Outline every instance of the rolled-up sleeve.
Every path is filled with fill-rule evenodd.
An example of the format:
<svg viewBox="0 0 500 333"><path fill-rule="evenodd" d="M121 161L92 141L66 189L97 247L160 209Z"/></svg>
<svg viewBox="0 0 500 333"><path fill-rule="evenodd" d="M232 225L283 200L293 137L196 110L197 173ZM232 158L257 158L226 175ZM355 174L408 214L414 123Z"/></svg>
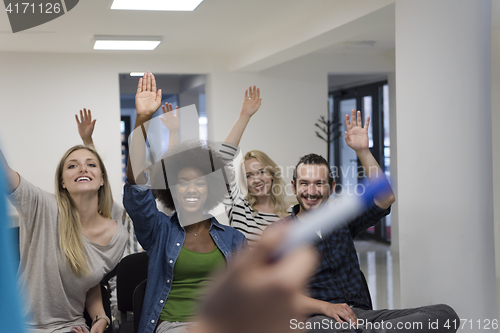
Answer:
<svg viewBox="0 0 500 333"><path fill-rule="evenodd" d="M20 217L19 222L22 230L21 232L26 238L31 238L31 234L39 230L41 226L36 226L37 223L45 223L50 217L57 218L58 214L57 202L54 195L44 191L29 182L20 175L20 183L16 190L11 194L7 196L10 201L17 211Z"/></svg>

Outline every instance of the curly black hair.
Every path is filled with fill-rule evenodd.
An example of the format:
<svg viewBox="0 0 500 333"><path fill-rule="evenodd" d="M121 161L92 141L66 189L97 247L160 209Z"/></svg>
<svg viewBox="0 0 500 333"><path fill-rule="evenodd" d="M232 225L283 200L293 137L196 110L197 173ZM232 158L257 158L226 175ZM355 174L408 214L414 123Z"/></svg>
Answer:
<svg viewBox="0 0 500 333"><path fill-rule="evenodd" d="M227 196L229 188L229 184L234 178L234 173L229 168L225 168L230 161L224 160L212 147L210 143L206 142L197 141L185 143L174 149L170 149L152 168L151 177L151 181L153 193L158 200L169 209L175 210L175 206L174 201L170 187L177 185L177 180L179 172L186 168L194 168L200 171L204 176L211 175L206 178L208 192L207 200L205 204L205 210L209 210L216 207ZM167 179L167 173L170 180L170 185Z"/></svg>

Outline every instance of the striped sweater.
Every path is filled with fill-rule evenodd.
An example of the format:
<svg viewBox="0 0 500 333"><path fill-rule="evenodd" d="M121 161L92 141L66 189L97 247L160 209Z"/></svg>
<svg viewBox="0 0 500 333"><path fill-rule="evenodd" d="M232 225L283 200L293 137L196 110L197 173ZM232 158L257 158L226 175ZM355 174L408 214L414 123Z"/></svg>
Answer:
<svg viewBox="0 0 500 333"><path fill-rule="evenodd" d="M265 228L272 224L272 223L281 219L278 215L274 214L264 213L256 211L252 208L241 191L238 185L237 177L234 177L230 184L230 191L229 195L224 201L229 220L230 225L244 234L248 241L250 248L254 246L255 242L259 240ZM239 154L239 149L226 143L223 143L219 151L220 155L227 160L232 160ZM229 167L234 168L233 163L229 163Z"/></svg>

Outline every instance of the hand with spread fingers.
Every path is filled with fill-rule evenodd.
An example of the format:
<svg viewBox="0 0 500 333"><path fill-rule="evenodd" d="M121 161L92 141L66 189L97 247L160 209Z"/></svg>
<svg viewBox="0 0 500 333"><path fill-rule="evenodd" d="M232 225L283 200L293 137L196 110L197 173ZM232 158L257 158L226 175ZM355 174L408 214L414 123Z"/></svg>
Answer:
<svg viewBox="0 0 500 333"><path fill-rule="evenodd" d="M376 180L387 182L384 172L372 154L369 149L369 143L368 130L370 122L370 117L367 117L364 127L362 123L361 111L357 111L357 114L353 108L352 110L350 119L347 113L345 117L346 124L345 139L348 146L355 151L358 158L370 183ZM380 208L385 209L389 208L395 200L394 194L388 182L388 190L377 194L374 199L375 204Z"/></svg>
<svg viewBox="0 0 500 333"><path fill-rule="evenodd" d="M358 152L369 149L368 129L370 121L370 117L367 117L366 122L364 126L362 126L362 122L361 111L357 111L357 115L354 109L352 109L350 119L347 113L345 117L346 124L345 139L348 146L355 151Z"/></svg>
<svg viewBox="0 0 500 333"><path fill-rule="evenodd" d="M92 116L91 111L84 108L82 112L80 109L80 117L77 115L75 115L76 120L79 134L85 146L86 145L93 145L93 141L92 136L94 130L96 119L92 120Z"/></svg>

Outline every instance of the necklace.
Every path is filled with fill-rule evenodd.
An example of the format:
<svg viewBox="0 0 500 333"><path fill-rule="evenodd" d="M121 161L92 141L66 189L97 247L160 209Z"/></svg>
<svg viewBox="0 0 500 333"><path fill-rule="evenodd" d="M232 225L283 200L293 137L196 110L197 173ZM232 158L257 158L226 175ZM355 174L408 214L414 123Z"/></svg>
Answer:
<svg viewBox="0 0 500 333"><path fill-rule="evenodd" d="M201 222L204 224L202 224L202 228L196 232L196 233L186 228L184 229L187 231L191 233L196 237L197 237L197 233L199 233L205 229L205 222Z"/></svg>

